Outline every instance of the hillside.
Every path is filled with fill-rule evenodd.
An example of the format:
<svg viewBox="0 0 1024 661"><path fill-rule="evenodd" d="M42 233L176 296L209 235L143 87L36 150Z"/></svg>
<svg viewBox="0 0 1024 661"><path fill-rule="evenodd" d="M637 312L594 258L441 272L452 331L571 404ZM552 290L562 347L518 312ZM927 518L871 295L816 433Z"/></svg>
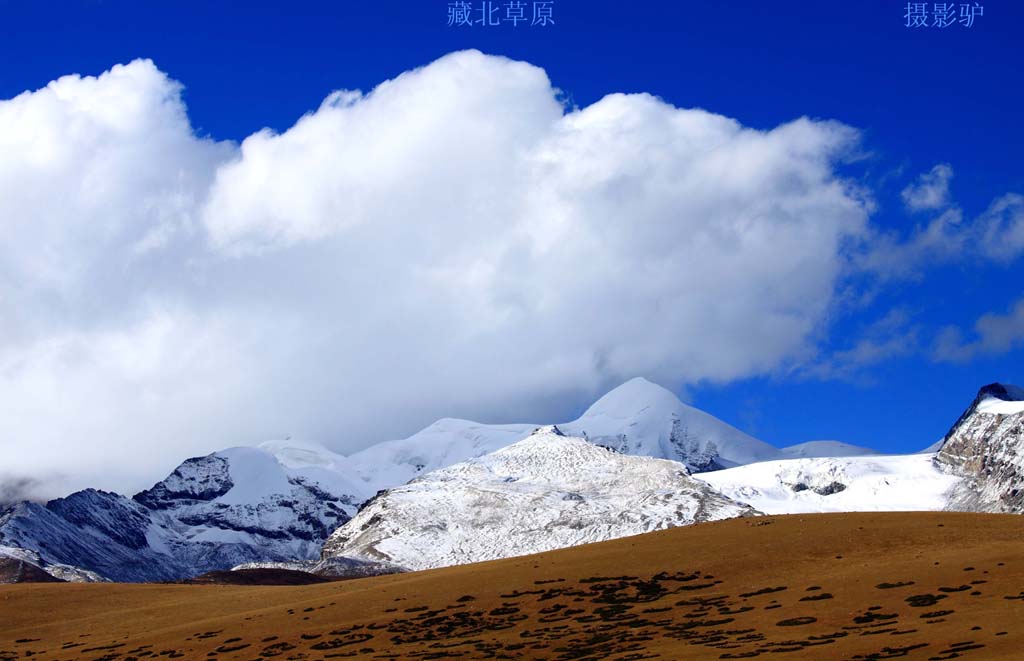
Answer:
<svg viewBox="0 0 1024 661"><path fill-rule="evenodd" d="M523 555L701 522L757 514L753 509L729 499L688 475L685 466L675 461L622 454L579 438L566 436L556 427L541 428L527 438L499 451L423 475L406 485L382 492L328 538L322 556L359 557L396 564L413 569L426 569Z"/></svg>
<svg viewBox="0 0 1024 661"><path fill-rule="evenodd" d="M940 512L800 515L739 519L703 524L519 558L398 575L298 587L73 584L1 586L0 599L0 658L12 659L45 652L46 659L126 659L132 657L244 659L267 658L431 658L640 659L804 658L808 659L1010 659L1024 646L1024 517Z"/></svg>

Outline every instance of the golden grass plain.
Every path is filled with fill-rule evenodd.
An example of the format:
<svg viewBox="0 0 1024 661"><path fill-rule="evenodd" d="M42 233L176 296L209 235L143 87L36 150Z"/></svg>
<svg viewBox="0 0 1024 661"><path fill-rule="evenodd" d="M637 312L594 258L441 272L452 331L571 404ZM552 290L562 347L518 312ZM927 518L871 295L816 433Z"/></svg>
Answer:
<svg viewBox="0 0 1024 661"><path fill-rule="evenodd" d="M151 659L533 659L928 659L1024 659L1024 516L950 513L859 513L755 517L696 525L524 557L435 570L316 585L280 587L152 584L24 584L0 586L0 659L78 659L116 661Z"/></svg>

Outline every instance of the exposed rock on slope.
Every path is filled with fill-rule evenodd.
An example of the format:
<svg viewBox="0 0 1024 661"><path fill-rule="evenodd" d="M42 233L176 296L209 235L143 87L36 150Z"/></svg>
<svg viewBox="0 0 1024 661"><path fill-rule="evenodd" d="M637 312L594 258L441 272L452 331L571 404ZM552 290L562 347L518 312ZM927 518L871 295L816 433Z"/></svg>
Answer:
<svg viewBox="0 0 1024 661"><path fill-rule="evenodd" d="M358 578L407 572L406 568L389 562L339 556L335 556L317 560L298 561L288 562L263 562L245 563L232 568L232 571L247 571L261 569L277 569L303 572L331 579L339 579Z"/></svg>
<svg viewBox="0 0 1024 661"><path fill-rule="evenodd" d="M98 573L104 577L122 580L145 580L151 576L156 579L170 578L178 566L171 558L163 557L149 547L146 537L151 521L144 507L120 495L90 489L75 493L65 498L52 501L46 505L26 502L17 504L0 516L0 543L36 552L44 563L76 565Z"/></svg>
<svg viewBox="0 0 1024 661"><path fill-rule="evenodd" d="M0 557L0 584L54 582L63 582L36 566L23 560L6 557Z"/></svg>
<svg viewBox="0 0 1024 661"><path fill-rule="evenodd" d="M688 476L685 466L673 461L624 455L577 438L563 436L557 427L543 428L524 440L494 453L424 475L408 484L381 493L330 537L324 548L324 558L342 555L382 560L417 569L446 566L526 554L698 522L755 514L752 508L736 503Z"/></svg>
<svg viewBox="0 0 1024 661"><path fill-rule="evenodd" d="M34 552L12 547L0 546L0 583L39 582L102 582L103 578L96 574L79 568L66 565L48 565Z"/></svg>
<svg viewBox="0 0 1024 661"><path fill-rule="evenodd" d="M117 581L145 581L178 579L251 561L281 561L317 558L324 539L355 512L356 505L368 495L360 484L332 464L332 453L323 450L318 460L311 459L311 449L277 448L234 448L183 462L169 477L131 499L122 495L89 489L43 504L21 502L0 514L0 543L36 552L45 565L76 565Z"/></svg>
<svg viewBox="0 0 1024 661"><path fill-rule="evenodd" d="M991 384L982 388L972 404L947 434L935 459L937 465L953 474L966 478L953 492L949 509L989 512L1024 513L1024 389L1012 385Z"/></svg>

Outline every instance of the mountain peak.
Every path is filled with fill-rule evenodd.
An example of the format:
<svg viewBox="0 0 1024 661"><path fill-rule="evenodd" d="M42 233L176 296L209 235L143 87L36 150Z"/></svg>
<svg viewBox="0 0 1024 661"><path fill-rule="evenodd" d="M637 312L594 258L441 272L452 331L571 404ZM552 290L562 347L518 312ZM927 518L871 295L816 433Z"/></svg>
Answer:
<svg viewBox="0 0 1024 661"><path fill-rule="evenodd" d="M566 436L559 428L557 425L547 425L536 428L531 434L531 436L557 436L562 437Z"/></svg>
<svg viewBox="0 0 1024 661"><path fill-rule="evenodd" d="M961 415L943 438L938 447L942 448L957 431L964 424L976 413L987 414L1014 414L1024 411L1024 388L1013 385L995 382L981 387L977 395L971 404Z"/></svg>
<svg viewBox="0 0 1024 661"><path fill-rule="evenodd" d="M562 431L571 436L579 436L626 454L662 457L683 462L693 473L782 457L778 449L754 438L710 415L684 403L671 391L639 376L626 382L601 397L575 421L559 425Z"/></svg>
<svg viewBox="0 0 1024 661"><path fill-rule="evenodd" d="M978 396L978 400L982 400L988 398L993 398L1005 401L1024 401L1024 388L1015 385L999 383L997 382L982 387L979 391Z"/></svg>
<svg viewBox="0 0 1024 661"><path fill-rule="evenodd" d="M601 414L617 417L626 417L653 407L660 409L679 407L682 403L676 395L667 389L642 377L635 377L625 382L607 393L591 405L583 415L585 417Z"/></svg>
<svg viewBox="0 0 1024 661"><path fill-rule="evenodd" d="M1024 418L1024 390L1016 386L994 383L981 388L975 400L947 434L935 459L936 464L966 479L952 495L952 508L973 511L1016 512L1024 511L1024 495L1019 487L1024 476L1024 455L1022 451L1021 423Z"/></svg>

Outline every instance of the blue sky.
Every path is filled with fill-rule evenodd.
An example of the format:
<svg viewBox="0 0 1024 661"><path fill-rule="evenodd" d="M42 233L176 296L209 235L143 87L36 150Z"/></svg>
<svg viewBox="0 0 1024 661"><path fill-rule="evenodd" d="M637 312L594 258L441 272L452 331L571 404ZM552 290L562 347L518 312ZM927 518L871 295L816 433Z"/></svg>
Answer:
<svg viewBox="0 0 1024 661"><path fill-rule="evenodd" d="M448 27L446 2L254 2L250 3L155 1L28 2L0 0L0 99L8 99L67 74L97 75L116 64L149 57L165 75L184 84L183 98L194 132L216 141L240 141L265 127L284 133L335 89L365 90L453 51L471 48L540 66L570 104L584 109L611 92L648 92L679 108L701 108L765 131L800 117L835 120L860 131L857 155L836 166L840 175L871 191L871 227L904 245L944 211L958 211L964 228L1007 193L1024 194L1024 127L1021 123L1024 4L989 0L972 27L910 29L904 26L905 2L814 3L716 2L688 1L637 3L555 0L553 27ZM945 433L982 384L994 381L1024 382L1024 323L1007 315L1024 296L1024 262L1014 251L997 259L970 247L980 234L967 234L957 256L902 252L890 259L916 259L907 275L859 271L839 280L835 297L813 337L815 356L735 377L682 379L675 384L686 399L755 435L779 445L826 437L889 451L916 451ZM934 208L912 211L904 204L903 191L940 163L951 168L947 200ZM408 417L405 427L443 414L501 418L494 403L471 405L453 394ZM587 399L571 392L539 404L520 397L511 416L573 414ZM974 322L986 315L1007 316L1000 340L972 349ZM939 360L936 346L952 326L961 330L959 360ZM312 425L308 435L343 433L330 425ZM230 441L244 441L252 429L224 431ZM879 350L847 353L867 339Z"/></svg>

